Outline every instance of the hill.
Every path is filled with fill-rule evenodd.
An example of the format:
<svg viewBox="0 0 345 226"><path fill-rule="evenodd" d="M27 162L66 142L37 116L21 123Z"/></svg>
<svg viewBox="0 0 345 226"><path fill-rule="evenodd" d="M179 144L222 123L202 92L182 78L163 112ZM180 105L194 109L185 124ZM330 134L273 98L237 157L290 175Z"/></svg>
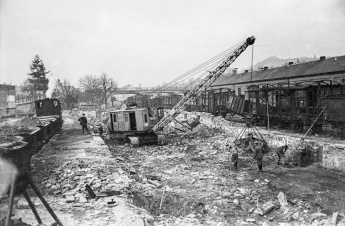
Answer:
<svg viewBox="0 0 345 226"><path fill-rule="evenodd" d="M294 64L299 63L303 63L317 60L316 56L312 57L314 58L306 57L302 57L283 59L274 56L267 58L257 63L253 66L254 70L257 70L267 66L267 67L271 68L280 67L285 65L289 63L289 62L293 62Z"/></svg>

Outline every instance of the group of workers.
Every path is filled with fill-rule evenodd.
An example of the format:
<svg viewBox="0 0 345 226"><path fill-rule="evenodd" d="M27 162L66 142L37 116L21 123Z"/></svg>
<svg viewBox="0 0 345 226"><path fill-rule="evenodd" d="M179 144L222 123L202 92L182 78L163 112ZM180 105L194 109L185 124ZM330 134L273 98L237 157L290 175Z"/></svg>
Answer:
<svg viewBox="0 0 345 226"><path fill-rule="evenodd" d="M251 151L254 153L253 158L256 162L258 167L258 171L261 172L263 171L263 157L267 150L267 144L253 137L253 134L249 133L245 143L245 148L243 149L247 151ZM306 160L307 146L305 142L304 138L301 138L297 148L298 150L298 165L301 167L307 166L305 164ZM230 170L238 170L238 163L239 155L237 147L233 146L229 144L226 144L226 147L231 154L231 163ZM289 147L288 145L284 145L275 149L275 153L276 153L278 158L277 165L285 165L285 153Z"/></svg>
<svg viewBox="0 0 345 226"><path fill-rule="evenodd" d="M258 167L258 171L261 172L263 171L263 157L265 153L265 149L268 149L267 144L265 144L260 140L254 137L252 133L248 133L248 136L245 142L245 151L254 151L253 159L255 159ZM298 165L302 167L305 166L305 162L307 147L304 138L301 138L298 147ZM238 170L238 164L239 154L237 148L226 143L226 147L231 154L231 170ZM288 145L284 145L274 149L278 157L277 165L285 165L285 152L289 149ZM82 127L83 135L86 131L90 135L87 124L87 119L84 113L82 115L78 120ZM100 124L98 127L98 131L101 137L103 136L103 128Z"/></svg>

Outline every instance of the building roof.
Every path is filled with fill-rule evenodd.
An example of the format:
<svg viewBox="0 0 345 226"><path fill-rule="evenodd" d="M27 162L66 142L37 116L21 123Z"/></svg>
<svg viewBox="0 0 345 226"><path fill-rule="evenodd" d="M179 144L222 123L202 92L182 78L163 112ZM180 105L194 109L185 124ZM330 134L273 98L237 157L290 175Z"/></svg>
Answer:
<svg viewBox="0 0 345 226"><path fill-rule="evenodd" d="M341 56L337 57L333 57L322 60L319 60L305 63L289 65L276 68L269 69L258 71L253 71L252 76L250 72L235 75L227 76L223 76L216 80L211 86L211 88L219 86L240 84L251 83L251 76L252 78L252 82L265 84L271 81L283 80L299 78L307 78L316 76L329 75L340 73L345 73L345 56Z"/></svg>

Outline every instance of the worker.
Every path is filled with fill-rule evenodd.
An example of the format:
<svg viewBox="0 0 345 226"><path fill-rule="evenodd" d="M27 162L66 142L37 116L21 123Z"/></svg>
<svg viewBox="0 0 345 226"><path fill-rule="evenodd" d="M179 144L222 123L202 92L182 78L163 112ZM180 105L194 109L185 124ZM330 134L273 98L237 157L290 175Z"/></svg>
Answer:
<svg viewBox="0 0 345 226"><path fill-rule="evenodd" d="M98 125L98 129L101 139L103 136L103 130L104 132L102 125L100 124Z"/></svg>
<svg viewBox="0 0 345 226"><path fill-rule="evenodd" d="M254 137L252 133L248 133L247 136L246 140L245 138L244 150L249 151L253 149L250 147L255 146L254 144L257 140L258 142L258 139Z"/></svg>
<svg viewBox="0 0 345 226"><path fill-rule="evenodd" d="M282 165L285 165L285 152L287 151L288 147L288 145L283 145L285 146L281 146L276 149L276 152L278 156L278 160L277 165L280 165L281 163L281 159L282 161Z"/></svg>
<svg viewBox="0 0 345 226"><path fill-rule="evenodd" d="M232 152L231 159L231 165L232 163L231 169L232 169L236 171L238 170L238 160L239 156L238 155L238 151L236 147L234 147L230 146Z"/></svg>
<svg viewBox="0 0 345 226"><path fill-rule="evenodd" d="M303 167L306 166L306 159L307 145L303 137L300 140L300 141L297 148L298 153L298 157L297 162L298 160L298 165L299 167Z"/></svg>
<svg viewBox="0 0 345 226"><path fill-rule="evenodd" d="M225 147L226 151L229 153L230 159L230 170L234 170L233 169L234 166L236 171L237 170L237 166L238 154L237 149L235 150L233 146L231 146L228 142Z"/></svg>
<svg viewBox="0 0 345 226"><path fill-rule="evenodd" d="M84 134L85 129L87 133L90 133L87 126L87 120L85 116L85 112L84 114L83 112L82 117L81 117L77 120L79 121L81 126L82 126L83 136Z"/></svg>
<svg viewBox="0 0 345 226"><path fill-rule="evenodd" d="M253 158L257 160L257 163L259 171L260 172L264 171L262 169L263 150L263 143L258 141L256 141L253 143L257 145L256 146L253 151L254 151L254 155ZM251 148L253 149L253 147L251 144Z"/></svg>

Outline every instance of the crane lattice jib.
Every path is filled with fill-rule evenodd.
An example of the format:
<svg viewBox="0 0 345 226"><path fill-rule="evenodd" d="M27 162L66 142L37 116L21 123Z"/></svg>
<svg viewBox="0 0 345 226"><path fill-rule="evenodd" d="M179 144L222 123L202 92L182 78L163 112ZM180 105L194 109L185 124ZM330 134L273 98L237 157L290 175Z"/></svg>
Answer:
<svg viewBox="0 0 345 226"><path fill-rule="evenodd" d="M183 111L198 97L212 84L216 81L233 62L245 51L247 47L255 42L255 38L256 37L252 36L248 38L227 57L216 69L212 71L203 79L199 85L189 92L180 100L178 104L171 109L152 129L154 133L166 126Z"/></svg>

